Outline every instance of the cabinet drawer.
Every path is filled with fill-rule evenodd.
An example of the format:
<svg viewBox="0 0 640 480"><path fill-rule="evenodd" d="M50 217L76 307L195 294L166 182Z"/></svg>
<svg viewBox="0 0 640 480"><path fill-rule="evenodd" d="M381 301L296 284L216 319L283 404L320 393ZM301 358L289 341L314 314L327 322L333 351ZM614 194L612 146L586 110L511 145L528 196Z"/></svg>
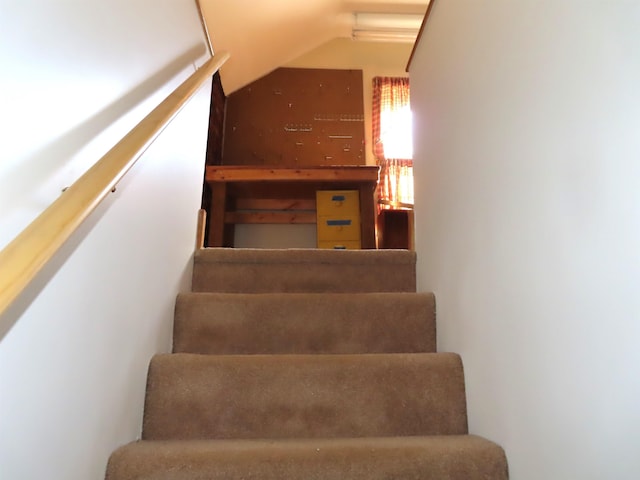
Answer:
<svg viewBox="0 0 640 480"><path fill-rule="evenodd" d="M343 249L347 250L356 249L361 249L361 241L350 240L348 241L340 242L324 241L318 243L318 248L325 249L337 249L341 250Z"/></svg>
<svg viewBox="0 0 640 480"><path fill-rule="evenodd" d="M318 217L317 224L317 233L319 241L332 240L360 240L360 223L357 219L351 218Z"/></svg>
<svg viewBox="0 0 640 480"><path fill-rule="evenodd" d="M316 191L316 207L318 216L326 216L355 217L359 216L360 207L359 202L359 192L356 190L337 190L329 191Z"/></svg>

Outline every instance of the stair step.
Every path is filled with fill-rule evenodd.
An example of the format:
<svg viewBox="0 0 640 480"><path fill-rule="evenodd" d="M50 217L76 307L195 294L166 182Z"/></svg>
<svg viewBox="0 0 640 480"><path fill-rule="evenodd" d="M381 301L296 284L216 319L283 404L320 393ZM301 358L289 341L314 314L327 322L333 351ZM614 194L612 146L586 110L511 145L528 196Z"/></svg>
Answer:
<svg viewBox="0 0 640 480"><path fill-rule="evenodd" d="M415 252L403 250L353 250L285 249L281 250L263 249L208 248L199 250L195 253L192 290L196 292L265 293L342 292L346 293L367 292L416 292L415 265L416 257Z"/></svg>
<svg viewBox="0 0 640 480"><path fill-rule="evenodd" d="M174 352L209 354L297 354L330 353L337 354L434 352L436 347L435 328L435 304L433 294L404 293L322 294L264 294L190 293L178 295L174 327Z"/></svg>
<svg viewBox="0 0 640 480"><path fill-rule="evenodd" d="M506 461L503 450L494 443L472 435L452 435L437 437L372 438L268 440L160 441L141 441L124 446L113 453L107 468L106 480L191 480L212 479L237 480L255 479L266 480L386 480L391 479L416 480L504 480L508 478Z"/></svg>
<svg viewBox="0 0 640 480"><path fill-rule="evenodd" d="M458 355L449 353L422 353L416 354L300 355L222 355L168 354L155 356L150 363L142 438L146 440L355 437L455 434L467 434L466 406L462 365Z"/></svg>

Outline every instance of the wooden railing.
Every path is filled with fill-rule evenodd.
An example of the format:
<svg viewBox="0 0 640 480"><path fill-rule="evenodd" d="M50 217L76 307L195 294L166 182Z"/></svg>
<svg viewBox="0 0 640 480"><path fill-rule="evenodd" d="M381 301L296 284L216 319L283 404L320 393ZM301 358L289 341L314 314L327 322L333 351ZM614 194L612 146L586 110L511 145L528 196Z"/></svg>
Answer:
<svg viewBox="0 0 640 480"><path fill-rule="evenodd" d="M7 309L74 232L116 185L142 154L186 103L199 89L226 61L230 56L226 53L218 53L195 72L165 99L80 178L0 252L0 315Z"/></svg>

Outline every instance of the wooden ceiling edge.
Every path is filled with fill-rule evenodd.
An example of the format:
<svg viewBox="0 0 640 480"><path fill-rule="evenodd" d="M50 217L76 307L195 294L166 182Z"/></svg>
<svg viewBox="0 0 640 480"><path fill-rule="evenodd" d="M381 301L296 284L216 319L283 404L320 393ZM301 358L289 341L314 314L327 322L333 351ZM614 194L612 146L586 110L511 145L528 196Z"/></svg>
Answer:
<svg viewBox="0 0 640 480"><path fill-rule="evenodd" d="M214 52L212 43L208 28L205 19L203 11L200 0L195 0L195 2L201 24L206 41L209 52L212 57L214 56Z"/></svg>
<svg viewBox="0 0 640 480"><path fill-rule="evenodd" d="M430 0L424 17L409 58L405 71L409 73L410 69L417 47L420 42L427 22L431 13L433 5L435 4L436 0Z"/></svg>

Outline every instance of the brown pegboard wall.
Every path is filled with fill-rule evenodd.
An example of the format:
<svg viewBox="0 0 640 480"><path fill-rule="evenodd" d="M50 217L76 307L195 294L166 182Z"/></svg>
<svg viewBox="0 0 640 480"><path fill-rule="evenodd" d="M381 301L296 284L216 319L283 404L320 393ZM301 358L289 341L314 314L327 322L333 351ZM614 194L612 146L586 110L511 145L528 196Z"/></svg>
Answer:
<svg viewBox="0 0 640 480"><path fill-rule="evenodd" d="M301 69L281 68L229 96L227 102L223 158L223 165L271 165L297 167L331 165L365 165L363 86L362 70Z"/></svg>

